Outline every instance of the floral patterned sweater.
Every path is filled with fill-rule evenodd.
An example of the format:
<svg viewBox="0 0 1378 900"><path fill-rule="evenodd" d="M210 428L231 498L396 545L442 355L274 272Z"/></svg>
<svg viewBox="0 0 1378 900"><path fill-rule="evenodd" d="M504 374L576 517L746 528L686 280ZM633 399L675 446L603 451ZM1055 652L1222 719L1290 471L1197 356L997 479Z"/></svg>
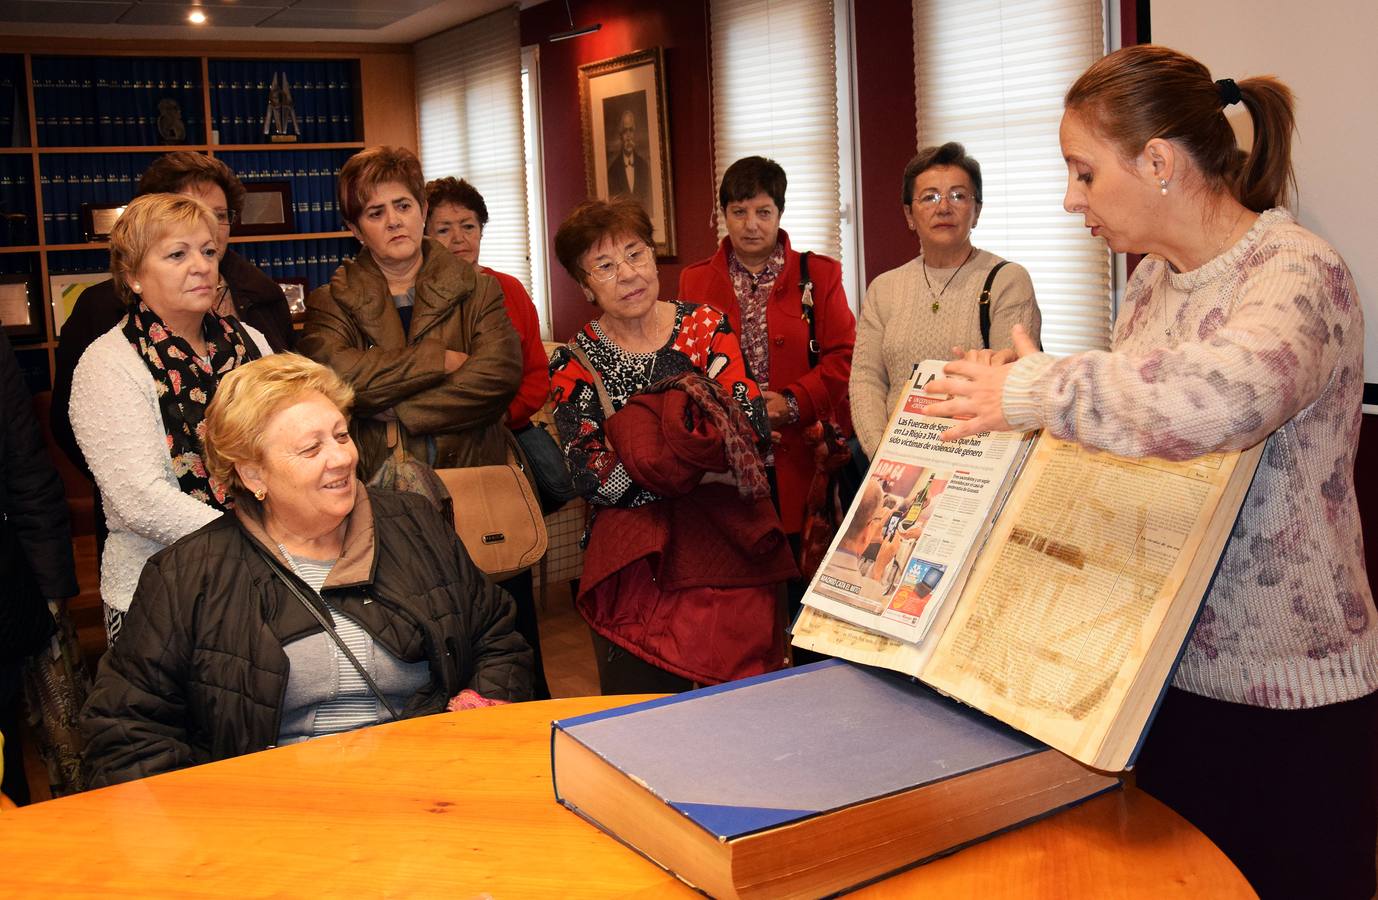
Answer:
<svg viewBox="0 0 1378 900"><path fill-rule="evenodd" d="M1004 415L1016 429L1044 428L1056 436L1122 455L1183 459L1218 450L1242 449L1266 439L1264 455L1176 674L1175 687L1220 700L1280 709L1310 708L1361 697L1378 689L1378 624L1366 573L1353 475L1360 426L1364 342L1362 313L1351 274L1335 250L1279 208L1263 213L1239 243L1194 271L1176 273L1162 257L1147 256L1133 274L1116 327L1113 353L1090 352L1059 359L1041 353L1020 360L1012 369L1003 394Z"/></svg>
<svg viewBox="0 0 1378 900"><path fill-rule="evenodd" d="M771 431L758 385L747 376L741 346L725 315L711 306L676 302L676 318L669 341L658 350L640 354L625 351L603 333L596 319L585 326L570 343L576 344L599 373L614 410L620 409L632 395L665 378L688 371L699 370L720 383L741 406L757 433L767 439ZM566 346L553 353L550 368L555 423L576 485L595 505L635 507L661 498L632 481L605 437L603 429L604 413L591 376Z"/></svg>

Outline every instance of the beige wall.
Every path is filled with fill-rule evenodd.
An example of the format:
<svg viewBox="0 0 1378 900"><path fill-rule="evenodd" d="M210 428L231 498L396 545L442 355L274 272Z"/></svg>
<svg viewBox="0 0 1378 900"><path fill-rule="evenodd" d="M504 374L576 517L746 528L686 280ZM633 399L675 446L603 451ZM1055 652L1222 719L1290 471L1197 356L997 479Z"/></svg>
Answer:
<svg viewBox="0 0 1378 900"><path fill-rule="evenodd" d="M1297 96L1299 134L1293 149L1300 194L1298 209L1300 221L1336 246L1354 272L1366 314L1366 382L1378 384L1378 54L1373 41L1378 31L1378 4L1371 0L1323 0L1307 3L1285 0L1151 0L1152 40L1198 57L1219 78L1273 73L1290 86ZM1247 113L1237 106L1231 120Z"/></svg>

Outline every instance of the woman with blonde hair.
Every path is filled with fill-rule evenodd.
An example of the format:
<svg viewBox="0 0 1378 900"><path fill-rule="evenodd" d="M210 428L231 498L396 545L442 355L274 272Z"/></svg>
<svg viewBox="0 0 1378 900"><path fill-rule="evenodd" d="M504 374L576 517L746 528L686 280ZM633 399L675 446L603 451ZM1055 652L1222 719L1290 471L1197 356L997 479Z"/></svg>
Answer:
<svg viewBox="0 0 1378 900"><path fill-rule="evenodd" d="M100 490L109 530L101 561L101 589L109 641L116 641L143 563L157 551L222 514L229 506L229 497L211 482L201 457L200 427L221 378L241 365L273 352L262 333L214 309L219 289L217 219L201 201L182 195L149 193L132 200L109 234L112 279L128 310L122 321L91 344L82 355L72 379L71 418L74 433Z"/></svg>
<svg viewBox="0 0 1378 900"><path fill-rule="evenodd" d="M1139 761L1138 785L1184 815L1228 854L1263 897L1369 898L1374 894L1378 806L1378 624L1367 575L1353 478L1363 385L1363 317L1353 277L1336 250L1283 209L1292 177L1293 100L1289 89L1274 77L1214 80L1203 64L1168 48L1146 45L1122 49L1093 64L1067 91L1060 138L1069 173L1065 206L1116 251L1146 254L1126 288L1111 352L1086 352L1059 359L1037 351L1027 336L1016 335L1017 362L1000 365L975 357L947 365L947 372L970 378L935 381L930 389L954 398L928 408L932 414L973 416L944 435L948 440L981 431L1042 428L1060 438L1127 456L1183 459L1265 443L1262 460ZM1224 110L1241 102L1253 120L1252 147L1241 153Z"/></svg>
<svg viewBox="0 0 1378 900"><path fill-rule="evenodd" d="M354 393L333 371L292 353L250 363L227 377L205 419L205 458L212 480L235 496L233 511L186 537L146 565L122 640L106 656L84 713L83 729L88 739L86 766L92 786L109 784L395 719L530 698L530 652L513 627L513 601L475 568L451 527L425 499L415 495L368 489L356 477L357 454L348 425Z"/></svg>

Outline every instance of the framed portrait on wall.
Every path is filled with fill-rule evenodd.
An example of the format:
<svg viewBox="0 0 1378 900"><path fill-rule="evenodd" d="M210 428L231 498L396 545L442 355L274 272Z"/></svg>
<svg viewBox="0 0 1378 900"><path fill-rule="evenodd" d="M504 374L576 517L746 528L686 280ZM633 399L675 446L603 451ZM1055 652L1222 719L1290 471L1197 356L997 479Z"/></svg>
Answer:
<svg viewBox="0 0 1378 900"><path fill-rule="evenodd" d="M651 218L657 256L672 256L675 252L673 197L667 111L661 47L657 47L578 67L586 179L589 197L604 199L628 195L642 204Z"/></svg>

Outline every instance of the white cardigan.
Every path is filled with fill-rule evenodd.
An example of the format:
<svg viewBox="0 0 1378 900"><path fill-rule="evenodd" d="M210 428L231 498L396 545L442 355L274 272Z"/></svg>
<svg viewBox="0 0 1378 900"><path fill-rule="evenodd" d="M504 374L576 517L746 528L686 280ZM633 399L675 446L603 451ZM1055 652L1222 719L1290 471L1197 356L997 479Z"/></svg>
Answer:
<svg viewBox="0 0 1378 900"><path fill-rule="evenodd" d="M72 428L101 493L109 534L102 556L100 593L104 603L115 610L127 612L145 562L151 555L221 515L220 511L183 493L174 472L153 378L146 365L121 331L122 322L95 340L83 353L74 372L70 408ZM264 335L249 325L243 326L265 357L273 352Z"/></svg>

